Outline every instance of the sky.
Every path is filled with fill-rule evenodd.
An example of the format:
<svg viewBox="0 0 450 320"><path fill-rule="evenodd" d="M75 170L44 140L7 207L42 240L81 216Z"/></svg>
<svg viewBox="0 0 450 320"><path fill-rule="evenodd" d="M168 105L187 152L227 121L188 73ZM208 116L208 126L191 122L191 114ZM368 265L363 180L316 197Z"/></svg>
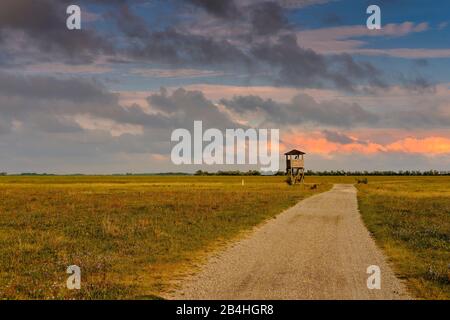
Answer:
<svg viewBox="0 0 450 320"><path fill-rule="evenodd" d="M204 128L275 128L280 130L280 153L295 148L306 152L305 166L312 170L450 170L450 2L446 1L404 0L367 1L363 0L134 0L39 0L2 0L0 15L0 172L95 173L133 173L179 171L253 169L249 166L206 165L176 166L171 161L171 133L178 128L192 129L194 121L201 120ZM79 5L82 13L81 30L68 30L66 8L72 4ZM368 30L366 8L374 3L381 8L381 30Z"/></svg>

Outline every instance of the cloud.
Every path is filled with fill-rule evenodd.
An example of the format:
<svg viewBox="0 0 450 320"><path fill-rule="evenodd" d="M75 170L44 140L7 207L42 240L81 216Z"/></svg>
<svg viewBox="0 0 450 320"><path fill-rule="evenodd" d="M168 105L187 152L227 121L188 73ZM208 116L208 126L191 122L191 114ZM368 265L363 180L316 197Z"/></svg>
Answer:
<svg viewBox="0 0 450 320"><path fill-rule="evenodd" d="M101 84L93 80L74 78L64 79L48 76L14 75L0 72L0 111L4 119L23 121L27 124L26 128L40 129L45 131L58 129L62 131L68 130L72 131L77 125L72 118L77 115L90 115L96 118L108 119L120 123L148 126L152 126L156 128L167 125L167 120L163 115L147 114L137 106L131 106L126 109L119 105L118 95L110 92Z"/></svg>
<svg viewBox="0 0 450 320"><path fill-rule="evenodd" d="M198 0L187 0L191 3L202 8L208 12L218 17L225 18L235 19L239 14L237 6L234 0L222 1Z"/></svg>
<svg viewBox="0 0 450 320"><path fill-rule="evenodd" d="M398 24L387 24L380 30L375 31L369 30L363 25L341 26L300 31L297 32L297 37L300 45L314 50L319 53L326 54L339 54L344 53L366 55L388 56L406 58L435 58L450 57L450 50L445 48L435 48L431 49L425 48L384 48L380 49L374 48L367 48L368 43L368 39L376 37L394 38L399 37L403 37L415 33L420 33L430 30L429 24L425 22L417 23L408 21Z"/></svg>
<svg viewBox="0 0 450 320"><path fill-rule="evenodd" d="M370 49L360 48L362 49L349 50L345 50L345 52L353 53L357 54L375 56L386 56L404 58L410 59L427 58L450 58L450 49L443 49L411 48L406 48L384 49Z"/></svg>
<svg viewBox="0 0 450 320"><path fill-rule="evenodd" d="M108 15L109 18L115 19L118 26L123 33L127 36L131 38L139 38L148 36L150 34L149 27L141 17L137 15L132 12L128 5L122 5L114 12Z"/></svg>
<svg viewBox="0 0 450 320"><path fill-rule="evenodd" d="M52 63L48 62L46 63L42 63L32 64L24 66L23 71L28 73L32 73L53 74L51 75L60 74L84 74L82 75L91 74L101 74L108 73L113 71L113 67L97 64L83 64L73 65L61 63Z"/></svg>
<svg viewBox="0 0 450 320"><path fill-rule="evenodd" d="M3 132L9 131L13 121L20 121L23 125L23 130L30 132L39 131L45 132L62 133L73 132L83 130L98 130L107 132L112 136L119 136L124 134L141 135L147 130L160 130L166 132L168 137L171 130L191 123L195 120L202 120L206 125L217 128L235 127L234 122L200 91L188 91L180 88L169 93L166 89L162 89L158 92L150 94L145 101L149 104L146 109L132 103L126 106L121 106L119 94L111 92L100 83L90 79L80 78L62 78L47 76L26 74L21 76L8 73L0 72L0 111L2 115L1 127Z"/></svg>
<svg viewBox="0 0 450 320"><path fill-rule="evenodd" d="M340 1L338 0L272 0L272 2L274 2L285 8L290 8L292 9L297 8L301 8L309 6L324 4L329 2L336 1ZM238 2L244 5L266 2L268 0L242 0Z"/></svg>
<svg viewBox="0 0 450 320"><path fill-rule="evenodd" d="M422 145L425 153L443 159L442 165L447 167L448 133L450 122L448 86L437 85L420 74L397 76L397 86L386 86L385 74L375 66L349 54L386 55L401 57L450 57L449 49L403 48L379 49L366 46L371 37L397 38L429 30L429 24L409 22L385 25L381 32L369 32L364 25L298 31L288 21L290 9L326 3L320 0L286 1L247 0L243 1L213 1L191 0L164 2L161 12L153 12L157 20L138 11L148 0L78 1L90 21L81 32L68 32L65 27L65 7L70 1L43 0L35 3L23 0L5 0L0 16L0 145L9 152L0 154L0 163L9 168L28 168L91 171L103 172L112 170L133 171L128 168L156 171L165 170L165 160L170 149L170 132L175 128L190 128L194 120L202 120L205 127L228 128L248 126L278 127L291 134L282 137L296 146L304 146L324 159L332 157L348 164L382 158L386 165L397 164L415 157L420 165L429 164L422 154L415 151ZM114 90L146 90L135 86L136 77L145 77L147 92L113 92L105 78L117 75ZM154 92L155 81L163 81L174 87ZM387 133L394 128L402 133L394 138ZM169 14L172 21L165 21L163 14ZM379 135L363 134L370 129ZM178 83L186 83L183 90Z"/></svg>
<svg viewBox="0 0 450 320"><path fill-rule="evenodd" d="M7 10L0 10L0 48L7 53L10 45L6 40L14 41L15 38L24 38L22 42L16 42L19 57L25 58L24 53L34 52L34 59L49 59L48 54L51 52L52 57L57 57L61 61L74 63L87 62L92 62L98 54L113 54L113 46L103 37L99 36L95 30L89 30L85 29L74 31L69 31L66 27L66 8L71 2L67 0L58 1L48 0L37 1L17 0L5 0L1 3ZM12 51L6 57L13 60L17 58Z"/></svg>
<svg viewBox="0 0 450 320"><path fill-rule="evenodd" d="M148 98L148 102L153 109L168 115L173 123L173 126L178 126L182 127L188 124L193 124L194 119L203 121L205 125L215 128L231 128L235 126L235 124L227 115L220 111L216 104L207 99L201 91L187 91L184 89L180 88L170 93L165 89L161 89L159 93L152 94Z"/></svg>
<svg viewBox="0 0 450 320"><path fill-rule="evenodd" d="M5 119L0 118L0 135L8 133L11 131L12 123L8 121L5 121Z"/></svg>
<svg viewBox="0 0 450 320"><path fill-rule="evenodd" d="M298 45L294 31L290 30L284 10L277 2L268 1L251 3L244 7L234 5L232 1L226 2L194 1L196 5L201 7L215 16L221 16L219 20L205 19L210 24L203 24L203 19L193 18L186 27L171 26L162 30L151 32L143 19L135 14L127 7L121 8L117 22L118 26L126 36L133 38L126 53L139 61L168 65L180 69L205 68L228 72L244 71L251 78L261 78L272 83L297 87L306 86L312 87L333 86L347 90L353 90L356 82L376 86L381 85L380 72L367 62L356 62L348 55L336 55L330 58L318 54L311 50L306 50ZM227 33L222 36L216 32L216 25L221 30L236 30L237 34ZM233 18L228 17L233 11ZM232 28L237 25L237 29Z"/></svg>
<svg viewBox="0 0 450 320"><path fill-rule="evenodd" d="M438 30L443 30L443 29L447 28L447 27L449 23L446 21L442 22L438 25Z"/></svg>
<svg viewBox="0 0 450 320"><path fill-rule="evenodd" d="M296 146L305 150L307 153L318 154L325 156L331 156L343 154L356 154L369 155L402 153L405 154L420 154L426 157L434 157L444 155L450 155L450 138L433 136L421 138L410 137L397 140L390 143L383 144L370 141L366 141L362 144L356 139L346 140L340 133L337 137L334 133L330 136L329 132L322 132L302 133L296 132L295 134L291 133L287 137L283 137L283 141L287 141L289 145Z"/></svg>
<svg viewBox="0 0 450 320"><path fill-rule="evenodd" d="M268 78L272 79L275 84L282 85L304 87L324 87L332 85L338 88L351 91L355 89L356 82L365 83L375 86L384 86L382 82L379 78L379 71L369 63L365 63L355 62L353 58L346 54L327 57L317 53L312 50L303 48L298 45L296 37L292 35L284 35L279 37L272 43L263 43L255 45L251 50L252 55L259 60L270 66L275 67L276 73L272 73Z"/></svg>
<svg viewBox="0 0 450 320"><path fill-rule="evenodd" d="M327 140L331 142L333 142L341 144L348 144L353 143L356 141L355 140L344 134L334 131L327 130L323 130L322 132Z"/></svg>
<svg viewBox="0 0 450 320"><path fill-rule="evenodd" d="M381 73L375 67L366 62L358 62L348 55L337 55L329 57L299 46L295 32L289 24L283 3L270 1L260 1L238 4L232 1L213 1L191 0L186 3L199 8L208 13L207 18L195 11L191 14L182 5L179 12L173 14L181 18L174 23L156 27L147 19L136 13L136 4L146 3L126 1L96 2L105 12L103 16L109 27L93 29L91 25L79 31L70 31L65 28L65 7L70 1L44 0L38 4L23 0L6 0L8 9L0 14L0 28L3 32L1 39L0 65L17 66L31 65L35 67L51 63L62 64L79 66L79 70L89 70L86 65L93 65L95 74L99 72L98 59L112 63L119 61L150 64L157 69L177 69L181 70L204 69L219 73L247 73L249 81L254 79L268 83L297 87L334 87L344 90L355 90L356 84L364 83L369 86L382 86ZM221 36L210 30L218 26L223 30L237 30L235 34L231 33ZM82 9L91 7L92 3L81 1ZM298 6L310 5L317 2L299 1ZM190 17L181 19L183 13ZM101 67L109 68L107 62ZM204 25L204 21L208 21L209 26Z"/></svg>
<svg viewBox="0 0 450 320"><path fill-rule="evenodd" d="M222 76L226 73L219 71L196 69L146 69L139 68L137 69L133 69L129 71L132 75L133 74L145 77L160 78L190 78L205 77L218 76Z"/></svg>
<svg viewBox="0 0 450 320"><path fill-rule="evenodd" d="M125 107L120 104L119 94L111 92L96 81L83 78L63 78L33 75L15 75L0 73L0 145L8 147L8 153L2 153L0 157L4 170L67 172L161 171L165 170L191 170L187 168L176 168L165 162L171 149L170 134L174 128L191 128L194 120L203 120L205 128L217 128L221 129L251 126L260 127L278 127L282 129L283 144L304 148L313 156L331 157L352 156L378 156L384 154L425 154L429 156L444 157L449 153L449 138L442 134L429 134L425 131L416 136L399 137L391 141L381 142L362 136L359 131L371 126L376 126L386 118L380 114L375 114L356 104L344 102L337 99L319 101L303 93L294 95L290 100L283 102L257 96L237 96L213 102L200 91L181 89L166 90L150 93L145 101L149 104L147 110L132 104ZM263 94L270 89L260 88L254 92ZM263 119L260 123L252 122L257 116ZM354 128L352 133L345 132L350 128ZM31 157L35 161L27 162Z"/></svg>
<svg viewBox="0 0 450 320"><path fill-rule="evenodd" d="M415 153L421 154L430 155L450 154L450 139L442 137L428 137L421 139L410 137L390 144L386 146L386 150L394 152Z"/></svg>
<svg viewBox="0 0 450 320"><path fill-rule="evenodd" d="M226 41L215 40L215 38L185 34L173 29L165 29L167 30L155 32L145 38L141 39L141 42L132 48L130 52L134 58L143 61L148 61L166 64L176 67L203 67L207 66L222 67L244 66L250 64L251 60L246 54L237 47Z"/></svg>
<svg viewBox="0 0 450 320"><path fill-rule="evenodd" d="M402 73L400 76L400 80L403 85L404 88L408 90L421 93L430 92L434 92L435 88L434 84L424 77L420 75L417 75L413 77L405 77Z"/></svg>
<svg viewBox="0 0 450 320"><path fill-rule="evenodd" d="M311 97L305 94L300 94L293 97L289 103L279 103L270 99L265 100L257 96L237 96L232 99L223 99L219 102L226 107L239 114L250 114L260 111L264 113L265 122L278 126L295 125L310 123L340 127L350 127L377 123L379 119L377 115L365 110L360 106L356 104L350 104L337 100L318 102Z"/></svg>
<svg viewBox="0 0 450 320"><path fill-rule="evenodd" d="M372 55L387 56L407 58L429 58L450 57L450 50L443 48L430 49L424 48L385 48L381 49L373 48L367 48L368 43L368 39L376 37L393 38L406 36L411 34L424 32L430 29L429 25L425 22L417 23L407 21L399 24L392 23L384 25L382 29L374 31L367 29L365 25L341 26L300 31L296 33L300 45L314 50L319 53L326 54L339 54L344 53L366 55Z"/></svg>
<svg viewBox="0 0 450 320"><path fill-rule="evenodd" d="M87 130L98 130L108 132L110 133L112 137L117 137L121 136L125 134L136 135L141 135L145 132L142 125L136 125L125 123L119 123L116 121L109 119L101 118L97 118L91 115L81 114L73 116L73 121L77 123L80 128Z"/></svg>
<svg viewBox="0 0 450 320"><path fill-rule="evenodd" d="M251 12L251 22L254 32L258 35L267 35L274 34L284 29L288 28L288 21L284 14L282 7L278 3L274 2L263 2L253 6Z"/></svg>

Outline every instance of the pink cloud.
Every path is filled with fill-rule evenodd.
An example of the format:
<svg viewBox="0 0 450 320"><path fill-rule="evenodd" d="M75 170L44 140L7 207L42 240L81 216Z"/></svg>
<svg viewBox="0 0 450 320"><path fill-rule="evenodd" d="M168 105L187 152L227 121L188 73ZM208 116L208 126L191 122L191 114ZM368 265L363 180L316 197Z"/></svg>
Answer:
<svg viewBox="0 0 450 320"><path fill-rule="evenodd" d="M423 139L411 138L407 138L390 144L386 147L389 151L409 153L417 153L433 155L450 154L450 139L442 137L428 137Z"/></svg>
<svg viewBox="0 0 450 320"><path fill-rule="evenodd" d="M191 69L134 69L129 72L132 74L145 77L158 78L194 78L203 77L222 76L226 73L222 72L209 70Z"/></svg>
<svg viewBox="0 0 450 320"><path fill-rule="evenodd" d="M371 155L379 153L398 153L396 152L415 154L422 154L426 156L434 156L450 154L450 138L435 136L431 136L423 138L409 137L400 139L390 143L383 144L370 141L365 141L349 136L353 142L347 143L340 143L327 140L320 131L310 133L289 134L282 137L284 144L284 150L293 147L303 149L305 152L319 154L326 156L331 156L334 154L350 154L354 153L358 154Z"/></svg>
<svg viewBox="0 0 450 320"><path fill-rule="evenodd" d="M312 49L323 54L350 53L370 55L381 55L408 58L435 58L450 57L450 49L403 48L383 49L367 49L363 48L367 41L353 39L360 37L401 37L413 33L423 32L429 30L429 25L425 22L415 24L412 22L405 22L400 24L388 24L383 26L381 30L368 30L365 25L336 27L330 28L325 28L302 31L297 33L298 42L301 46Z"/></svg>
<svg viewBox="0 0 450 320"><path fill-rule="evenodd" d="M166 155L154 153L155 154L151 154L151 159L152 159L156 161L168 161L169 159L170 158Z"/></svg>

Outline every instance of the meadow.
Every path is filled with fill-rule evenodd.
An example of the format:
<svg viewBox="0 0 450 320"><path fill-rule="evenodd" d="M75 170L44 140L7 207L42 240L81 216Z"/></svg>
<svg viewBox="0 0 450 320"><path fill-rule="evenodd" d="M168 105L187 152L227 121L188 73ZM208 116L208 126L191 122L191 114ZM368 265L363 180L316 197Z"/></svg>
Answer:
<svg viewBox="0 0 450 320"><path fill-rule="evenodd" d="M284 181L284 177L170 177L70 176L24 177L7 176L0 178L0 299L157 299L163 291L170 289L173 280L192 270L208 253L267 219L271 218L303 198L329 189L332 185L322 180L314 189L308 185L301 187L290 187ZM70 265L78 265L81 269L81 290L67 290L66 285L66 268Z"/></svg>
<svg viewBox="0 0 450 320"><path fill-rule="evenodd" d="M0 299L157 299L173 286L174 281L193 271L207 256L231 240L237 239L258 224L272 218L301 199L330 189L333 183L354 183L361 178L348 176L307 177L305 186L287 186L283 177L163 176L0 176ZM450 299L450 177L386 177L372 176L367 178L368 183L357 184L359 206L363 220L378 244L389 258L396 273L405 283L414 297L426 299ZM82 273L82 290L68 290L66 286L66 267L74 264L80 266Z"/></svg>
<svg viewBox="0 0 450 320"><path fill-rule="evenodd" d="M368 177L368 184L358 184L358 199L360 212L365 223L379 245L391 261L397 275L402 278L413 296L422 299L450 299L450 177Z"/></svg>

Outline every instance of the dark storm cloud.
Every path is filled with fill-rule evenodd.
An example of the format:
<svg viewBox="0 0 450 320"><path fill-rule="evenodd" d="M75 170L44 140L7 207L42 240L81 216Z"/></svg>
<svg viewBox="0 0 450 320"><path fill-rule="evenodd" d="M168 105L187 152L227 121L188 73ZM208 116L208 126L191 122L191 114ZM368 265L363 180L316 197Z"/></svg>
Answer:
<svg viewBox="0 0 450 320"><path fill-rule="evenodd" d="M92 80L80 78L60 78L44 76L21 76L0 72L0 133L9 132L13 121L20 121L26 130L53 133L64 133L81 131L79 123L74 120L76 116L87 116L92 119L109 120L117 124L142 126L146 130L155 131L162 130L169 138L171 130L180 127L190 126L196 120L203 120L206 126L218 128L234 127L235 123L212 102L206 98L201 91L188 91L180 88L170 93L164 89L148 97L148 102L154 112L150 113L145 113L139 105L133 105L125 108L120 105L118 95L109 91L101 84Z"/></svg>
<svg viewBox="0 0 450 320"><path fill-rule="evenodd" d="M149 28L141 17L133 13L127 5L123 5L114 13L110 15L110 17L116 19L118 27L126 35L132 38L141 38L149 36L150 33Z"/></svg>
<svg viewBox="0 0 450 320"><path fill-rule="evenodd" d="M340 1L338 0L274 0L276 1L282 5L286 7L302 7L319 4L322 4L333 1Z"/></svg>
<svg viewBox="0 0 450 320"><path fill-rule="evenodd" d="M142 43L133 48L132 53L135 58L167 64L178 67L187 66L206 67L204 66L227 67L232 67L238 65L247 65L251 63L251 59L241 50L227 41L217 41L213 38L195 35L184 34L171 28L166 30L152 33L149 37L145 38Z"/></svg>
<svg viewBox="0 0 450 320"><path fill-rule="evenodd" d="M117 97L106 90L100 83L90 80L82 80L78 78L59 79L54 77L44 76L28 76L15 74L4 72L0 72L0 95L7 96L19 96L25 98L43 99L54 100L58 99L67 100L78 103L113 103L117 101Z"/></svg>
<svg viewBox="0 0 450 320"><path fill-rule="evenodd" d="M327 127L338 127L345 128L360 127L383 128L426 129L448 128L450 124L450 117L447 110L448 101L431 99L421 99L406 109L398 110L387 108L379 109L377 113L370 111L358 104L345 102L337 99L333 100L318 102L306 94L300 94L293 97L289 103L283 103L268 99L264 99L258 96L236 96L231 99L222 99L220 103L237 114L250 117L257 113L264 113L265 124L270 124L282 126L289 125L293 126L311 123ZM363 144L366 142L353 140L335 131L322 131L330 141L341 143L359 143Z"/></svg>
<svg viewBox="0 0 450 320"><path fill-rule="evenodd" d="M119 105L117 95L108 91L100 84L92 80L80 79L59 79L54 77L36 76L17 76L0 72L0 111L3 118L10 120L14 119L36 124L41 123L46 131L52 122L42 120L46 117L55 120L54 128L61 128L66 125L68 130L74 130L74 124L62 119L61 117L85 114L100 118L108 119L118 122L138 125L160 127L168 126L168 119L161 114L153 115L147 114L137 106L124 108Z"/></svg>
<svg viewBox="0 0 450 320"><path fill-rule="evenodd" d="M206 66L216 68L227 67L244 68L250 74L278 85L319 87L326 86L333 86L347 90L354 90L356 82L378 87L384 85L380 78L380 72L369 63L355 62L350 55L336 55L330 58L299 46L294 32L290 29L284 10L278 1L256 1L237 8L242 11L238 16L240 21L231 20L229 25L221 21L222 29L227 29L238 23L242 23L242 33L237 39L218 39L213 35L194 35L185 30L169 29L153 33L141 39L143 41L132 49L136 57L144 57L149 60L176 66ZM229 10L218 5L216 13L222 12L221 17ZM232 7L237 7L230 2Z"/></svg>
<svg viewBox="0 0 450 320"><path fill-rule="evenodd" d="M321 81L328 74L328 65L325 57L309 49L304 49L298 46L295 36L291 35L286 35L278 38L273 44L268 42L255 45L251 51L253 56L267 64L277 68L278 72L270 75L276 77L273 79L281 85L303 86L308 85L315 86L319 86Z"/></svg>
<svg viewBox="0 0 450 320"><path fill-rule="evenodd" d="M389 126L396 128L404 127L405 123L417 123L416 128L433 124L434 129L438 120L443 127L448 127L450 119L442 114L438 107L428 108L421 113L401 112L377 116L358 105L337 100L318 102L309 96L303 94L295 96L289 103L283 103L255 96L238 96L231 99L223 99L218 106L201 92L179 89L172 91L162 89L147 98L152 110L151 114L145 112L138 106L124 108L119 104L117 95L109 91L97 82L87 79L5 75L0 72L0 146L8 146L8 153L0 153L0 161L6 171L50 171L61 170L65 172L87 171L96 172L132 171L137 169L133 161L150 171L158 171L162 168L154 169L150 154L168 155L171 149L170 135L174 128L192 129L194 120L202 120L205 128L234 128L243 126L229 118L228 111L250 121L257 115L265 117L260 127L300 128L304 125L319 125L325 137L330 141L347 144L353 139L340 132L336 128ZM73 118L78 115L87 115L92 118L110 120L119 125L142 125L142 132L113 135L108 128L94 126L88 129ZM29 93L22 95L21 88L29 88ZM29 158L35 159L30 167ZM364 143L354 139L353 143ZM429 119L424 122L422 117Z"/></svg>
<svg viewBox="0 0 450 320"><path fill-rule="evenodd" d="M34 131L34 132L39 131L49 133L69 133L71 134L83 131L79 124L74 121L70 119L61 118L54 114L34 113L31 115L29 114L24 117L19 117L19 119L26 121L27 125L27 130Z"/></svg>
<svg viewBox="0 0 450 320"><path fill-rule="evenodd" d="M412 92L421 93L431 93L435 92L436 89L434 84L427 79L420 75L410 76L406 76L402 74L401 76L400 74L399 80L403 86L405 88L406 88Z"/></svg>
<svg viewBox="0 0 450 320"><path fill-rule="evenodd" d="M254 5L251 9L251 22L254 32L259 35L268 35L273 34L279 31L288 27L288 23L287 19L284 14L282 7L276 2L271 2L267 1L259 4Z"/></svg>
<svg viewBox="0 0 450 320"><path fill-rule="evenodd" d="M361 144L365 145L368 142L359 140L352 138L347 135L346 134L335 131L329 130L323 130L322 133L328 141L341 144L349 144L354 143Z"/></svg>
<svg viewBox="0 0 450 320"><path fill-rule="evenodd" d="M359 79L362 82L376 87L383 86L383 82L379 77L379 71L369 63L363 62L364 63L355 62L353 58L349 55L345 54L328 57L317 53L310 49L305 49L299 46L295 35L284 35L277 38L276 42L268 43L268 42L255 45L252 49L253 56L269 65L278 68L277 73L272 73L273 81L279 85L294 86L300 86L322 87L332 85L338 88L348 90L354 90Z"/></svg>
<svg viewBox="0 0 450 320"><path fill-rule="evenodd" d="M198 91L190 91L180 88L174 91L170 95L163 87L158 94L156 93L148 97L149 104L155 109L167 114L175 126L191 125L196 120L200 120L204 122L206 126L217 128L231 128L236 125L222 112L218 108L214 103L206 98L202 92Z"/></svg>
<svg viewBox="0 0 450 320"><path fill-rule="evenodd" d="M5 43L4 40L10 34L14 40L14 32L21 32L27 37L26 42L26 46L35 46L42 54L41 59L50 61L55 58L63 61L75 63L82 63L91 62L100 54L106 53L111 54L113 51L113 46L107 41L93 30L88 30L84 29L75 31L69 31L66 27L66 9L70 2L65 0L60 1L50 0L33 1L23 0L2 0L2 7L4 9L0 10L0 46L3 50L8 49L9 43Z"/></svg>
<svg viewBox="0 0 450 320"><path fill-rule="evenodd" d="M229 0L225 1L217 0L213 1L209 0L187 0L187 2L191 3L197 6L202 8L212 15L223 18L235 19L240 15L239 11L234 0Z"/></svg>
<svg viewBox="0 0 450 320"><path fill-rule="evenodd" d="M384 124L389 127L399 127L411 129L424 128L434 129L439 128L446 128L450 127L450 115L446 112L445 107L443 108L432 105L434 101L428 101L421 106L412 108L406 111L386 111Z"/></svg>
<svg viewBox="0 0 450 320"><path fill-rule="evenodd" d="M285 28L288 26L288 22L281 5L280 1L267 0L257 1L249 1L243 4L238 2L232 0L228 1L193 0L192 0L187 0L187 1L204 9L214 16L231 20L233 22L238 19L244 20L248 19L255 34L262 35L272 34Z"/></svg>
<svg viewBox="0 0 450 320"><path fill-rule="evenodd" d="M46 31L52 31L61 27L61 25L65 25L65 8L68 1L41 0L39 1L17 0L2 0L2 10L0 10L0 28L5 28L22 29L37 35L41 32Z"/></svg>
<svg viewBox="0 0 450 320"><path fill-rule="evenodd" d="M118 95L109 91L102 84L92 80L81 78L60 78L44 76L23 76L0 72L0 133L10 133L14 119L21 122L30 130L39 130L47 132L77 132L81 130L80 126L73 118L78 115L87 115L94 118L111 120L118 124L127 124L143 126L144 130L162 130L167 133L174 128L190 126L194 120L204 120L205 126L219 128L232 128L237 124L217 105L210 100L200 91L189 91L181 88L170 92L162 88L158 93L150 95L147 100L153 111L151 114L144 112L140 106L134 105L125 108L120 105ZM308 95L300 94L291 99L287 104L255 96L236 96L231 99L222 99L219 104L244 118L251 117L255 114L263 114L265 124L296 126L304 124L318 124L331 127L350 127L367 126L371 127L424 128L449 127L450 119L440 103L432 104L426 102L427 108L412 108L402 111L386 111L376 114L355 103L349 103L338 100L334 100L318 102ZM343 141L344 136L332 135L329 131L328 136Z"/></svg>
<svg viewBox="0 0 450 320"><path fill-rule="evenodd" d="M263 111L266 115L266 122L281 125L285 124L290 125L297 125L307 123L312 123L340 127L352 127L364 124L374 125L379 119L377 115L365 110L360 106L356 104L350 104L337 100L320 102L316 102L312 97L304 94L299 94L292 99L289 103L280 103L269 99L265 100L257 96L238 96L228 100L222 98L221 103L232 110L238 113L244 113L259 111Z"/></svg>
<svg viewBox="0 0 450 320"><path fill-rule="evenodd" d="M378 87L383 84L377 70L368 63L356 62L350 55L325 56L298 46L295 31L290 29L285 13L279 2L269 1L249 2L246 6L230 1L212 1L192 0L188 1L189 5L203 8L219 21L225 30L235 25L242 26L241 34L218 37L213 33L194 33L188 28L175 24L156 30L133 10L136 4L145 3L141 1L99 1L95 2L104 6L104 17L119 30L118 34L113 33L115 28L103 29L84 28L80 31L70 31L65 28L66 8L70 1L43 0L38 2L23 0L5 0L7 9L0 12L0 26L2 38L0 45L4 50L0 57L0 64L24 63L21 59L26 59L25 63L62 61L69 64L92 63L97 59L106 55L109 60L137 61L156 64L162 64L167 68L197 67L228 71L237 70L248 74L249 78L261 79L273 84L297 87L317 87L332 86L346 90L355 90L356 85L362 84ZM16 49L14 32L20 32L26 34L27 40ZM80 6L86 5L93 2L81 1ZM193 21L200 18L193 14ZM10 37L5 41L5 35Z"/></svg>
<svg viewBox="0 0 450 320"><path fill-rule="evenodd" d="M2 165L9 164L9 168L14 168L16 163L24 159L40 157L47 160L37 161L31 172L52 163L57 168L63 168L65 164L74 161L82 169L84 160L95 158L96 163L102 163L106 166L111 161L111 157L120 157L121 153L131 158L145 156L146 160L140 160L140 164L151 163L150 154L169 154L171 146L170 138L172 130L179 128L191 129L195 120L202 120L205 127L224 128L243 127L236 124L211 101L206 99L202 92L178 89L170 93L164 89L147 97L152 109L152 114L144 112L142 108L136 105L124 108L119 103L118 96L110 92L97 82L81 78L61 78L37 76L17 76L0 72L0 145L10 146L8 154L4 153L0 154ZM135 133L127 131L127 125L140 126L142 130ZM114 136L114 127L125 128L125 132ZM105 120L114 122L112 127L102 125ZM84 169L92 168L88 160ZM28 168L25 160L20 168ZM114 162L118 167L123 168L118 162Z"/></svg>
<svg viewBox="0 0 450 320"><path fill-rule="evenodd" d="M346 135L335 131L325 130L323 130L322 132L327 140L331 142L333 142L341 144L349 144L354 142L355 141Z"/></svg>

